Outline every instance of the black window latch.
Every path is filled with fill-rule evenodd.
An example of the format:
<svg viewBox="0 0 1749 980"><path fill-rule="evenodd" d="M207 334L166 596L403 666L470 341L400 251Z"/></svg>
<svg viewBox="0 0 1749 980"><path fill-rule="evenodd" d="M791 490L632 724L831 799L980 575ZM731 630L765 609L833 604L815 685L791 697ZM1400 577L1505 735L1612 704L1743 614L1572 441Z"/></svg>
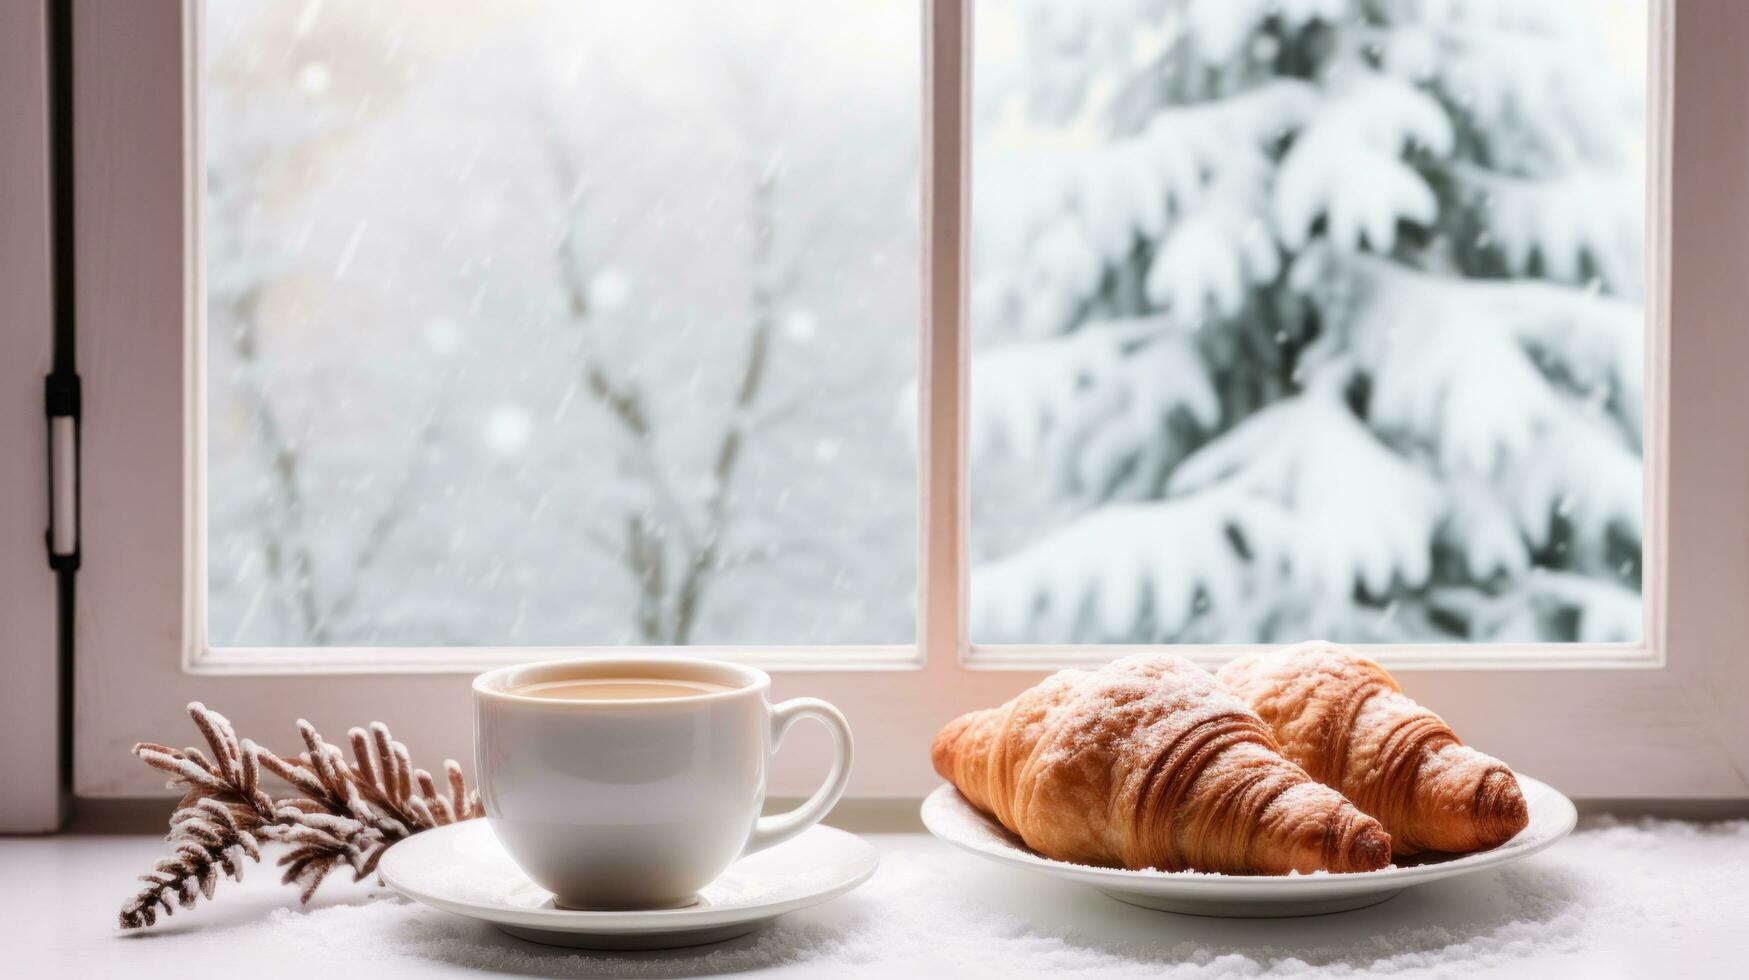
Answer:
<svg viewBox="0 0 1749 980"><path fill-rule="evenodd" d="M80 376L70 372L54 372L45 378L45 411L48 429L48 480L50 511L45 537L49 566L56 571L76 570L80 563L80 489L81 473L80 450L80 422L82 411L82 389Z"/></svg>

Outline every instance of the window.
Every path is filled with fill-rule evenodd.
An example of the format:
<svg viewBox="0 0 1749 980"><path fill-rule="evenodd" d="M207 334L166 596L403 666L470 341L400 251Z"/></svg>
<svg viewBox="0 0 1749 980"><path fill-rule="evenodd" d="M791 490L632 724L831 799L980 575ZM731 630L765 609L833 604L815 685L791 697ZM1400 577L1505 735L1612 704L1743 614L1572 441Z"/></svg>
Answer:
<svg viewBox="0 0 1749 980"><path fill-rule="evenodd" d="M1749 164L1749 125L1735 109L1749 74L1732 42L1749 24L1741 5L1592 2L1587 70L1628 88L1617 124L1644 114L1640 189L1596 197L1580 223L1495 219L1458 175L1529 196L1540 170L1476 154L1470 132L1409 55L1450 63L1435 35L1378 30L1384 11L1524 13L1517 3L881 2L803 3L768 23L741 4L716 28L641 5L454 5L455 27L383 0L368 5L182 5L83 5L77 30L82 199L106 202L81 216L80 329L88 413L76 733L77 791L109 796L152 792L125 746L173 730L181 703L199 697L256 731L382 719L422 753L468 758L467 677L484 665L560 656L614 644L696 648L772 668L778 695L815 694L840 704L863 739L853 794L916 797L933 785L926 745L946 718L1006 698L1046 670L1148 648L1216 661L1250 645L1324 631L1359 640L1489 750L1581 797L1745 793L1749 724L1731 705L1749 691L1748 594L1749 468L1732 421L1749 413L1749 334L1735 328L1749 285L1733 264L1749 247L1740 175ZM1064 210L1045 158L1109 155L1124 131L1072 125L1067 91L1106 105L1164 108L1154 85L1122 86L1127 70L1197 19L1207 54L1184 83L1300 91L1304 106L1253 150L1169 173L1191 192L1243 179L1276 179L1349 91L1294 60L1340 48L1356 73L1392 74L1369 162L1400 195L1382 211L1328 169L1270 257L1245 251L1236 291L1206 269L1147 285L1170 208L1102 268L1081 295L1051 277L1086 269L1071 252L1023 269L997 257L1056 247L1051 236L989 224ZM1069 585L1070 602L1001 598L1019 617L982 619L990 571L1106 512L1138 512L1234 480L1248 522L1206 520L1158 551L1127 531L1075 543L1051 575L1112 578L1115 594ZM654 535L659 485L741 504L721 548L764 564L725 560L683 635L671 600L645 603L634 543ZM1469 324L1467 300L1500 285L1616 315L1588 360L1540 321L1502 326L1482 302L1471 344L1399 350L1362 333L1381 286L1432 329ZM1496 497L1512 529L1496 539L1415 498L1455 496L1461 468L1509 458L1546 417L1590 425L1615 442L1532 442L1541 456L1577 452L1583 475ZM778 416L721 489L708 476L759 308L770 314L770 371L816 372L816 384L768 378L757 411ZM231 189L206 184L204 130L228 111L235 135L297 119L315 142ZM725 105L789 70L808 83L775 86L797 116L749 145ZM769 239L799 252L790 291L758 298L759 187L783 206ZM610 394L634 379L672 438L636 441L586 371L599 363ZM571 44L608 53L580 65L578 103L503 101L567 65ZM1584 607L1507 607L1537 574L1582 590ZM778 794L808 786L824 757L802 740L771 775ZM1342 471L1303 467L1312 436L1366 446ZM1367 508L1297 508L1342 480L1367 484ZM225 87L275 89L283 114L230 111ZM1316 428L1239 439L1317 396ZM1021 159L1017 189L992 212L997 142ZM1291 375L1316 352L1351 363L1327 388ZM289 514L304 524L307 558L268 557ZM634 190L700 166L666 210ZM1231 615L1233 596L1302 607L1301 617ZM299 451L298 506L285 508L277 447ZM1246 358L1292 357L1284 377L1234 381ZM254 320L207 304L266 282ZM1034 376L1001 366L1068 329ZM1204 347L1267 327L1263 349L1217 357ZM759 52L733 86L704 54L742 55ZM1640 194L1645 228L1600 252ZM1233 586L1184 558L1196 547L1225 559ZM1636 151L1631 140L1579 155L1586 167ZM1041 404L1101 423L1099 434L1061 425ZM1452 372L1485 355L1479 394ZM1016 271L1022 315L995 314ZM1593 618L1591 592L1608 588L1618 615ZM1291 574L1269 591L1247 581L1255 567ZM1073 200L1126 192L1121 181L1094 181ZM1245 443L1178 477L1227 436ZM1189 583L1155 602L1158 569ZM664 576L678 575L683 546L665 540ZM1185 334L1180 303L1215 313ZM1315 534L1348 543L1323 566ZM1133 385L1139 367L1186 384ZM672 254L687 233L715 247ZM1338 513L1369 533L1336 536ZM267 395L281 434L260 427ZM1488 228L1446 227L1489 212Z"/></svg>
<svg viewBox="0 0 1749 980"><path fill-rule="evenodd" d="M1636 642L1642 637L1641 572L1647 6L1638 0L1532 5L1232 3L1067 5L984 0L975 33L972 244L972 637L979 642L1268 643L1319 637L1363 643Z"/></svg>
<svg viewBox="0 0 1749 980"><path fill-rule="evenodd" d="M405 3L300 4L207 2L200 90L205 176L207 626L213 647L709 644L909 644L915 636L915 440L893 395L916 382L919 292L917 151L921 96L919 8L908 4L799 0L755 5Z"/></svg>

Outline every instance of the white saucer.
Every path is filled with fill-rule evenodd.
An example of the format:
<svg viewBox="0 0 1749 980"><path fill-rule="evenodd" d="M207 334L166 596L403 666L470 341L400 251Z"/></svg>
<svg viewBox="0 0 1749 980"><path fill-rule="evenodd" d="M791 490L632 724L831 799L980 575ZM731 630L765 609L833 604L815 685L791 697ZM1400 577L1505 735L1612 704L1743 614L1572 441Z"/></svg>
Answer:
<svg viewBox="0 0 1749 980"><path fill-rule="evenodd" d="M1550 846L1571 832L1578 816L1572 802L1548 785L1521 775L1517 776L1531 813L1528 826L1511 840L1492 850L1464 855L1442 855L1408 859L1402 864L1371 872L1277 876L1234 876L1188 872L1137 871L1080 865L1045 858L1030 850L1013 834L972 806L951 784L931 792L922 805L922 822L938 837L976 855L1020 869L1082 882L1128 904L1188 914L1233 917L1301 916L1358 909L1385 901L1408 887L1515 862Z"/></svg>
<svg viewBox="0 0 1749 980"><path fill-rule="evenodd" d="M829 900L865 882L875 870L879 859L874 847L852 834L818 825L791 840L737 861L717 880L701 891L698 903L684 908L641 911L579 911L555 907L552 895L530 881L510 859L483 818L426 830L391 846L378 865L384 880L401 895L436 908L489 922L510 935L548 945L615 950L672 948L722 941L756 931L783 914Z"/></svg>

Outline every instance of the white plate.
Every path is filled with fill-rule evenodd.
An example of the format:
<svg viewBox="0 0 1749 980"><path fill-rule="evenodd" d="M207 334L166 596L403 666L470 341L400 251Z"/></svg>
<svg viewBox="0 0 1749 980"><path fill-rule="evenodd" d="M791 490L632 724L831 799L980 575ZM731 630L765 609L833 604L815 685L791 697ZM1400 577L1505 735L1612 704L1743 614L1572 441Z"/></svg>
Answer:
<svg viewBox="0 0 1749 980"><path fill-rule="evenodd" d="M922 822L938 837L976 855L1020 869L1082 882L1128 904L1188 914L1236 917L1261 917L1311 915L1361 908L1387 900L1408 887L1515 862L1550 846L1571 832L1578 818L1572 802L1547 784L1521 775L1517 776L1531 812L1528 826L1507 843L1491 850L1458 856L1444 855L1408 859L1402 864L1371 872L1277 876L1234 876L1188 872L1137 871L1072 864L1043 857L1026 847L1019 838L976 809L950 784L933 791L922 804Z"/></svg>
<svg viewBox="0 0 1749 980"><path fill-rule="evenodd" d="M651 949L689 946L735 938L767 925L780 915L835 898L865 881L874 873L879 859L874 848L860 838L835 828L816 826L789 841L737 861L721 877L701 891L698 903L684 908L641 911L580 911L555 907L552 895L530 881L502 849L487 820L481 819L430 829L398 842L383 855L379 868L386 883L404 896L439 909L490 922L509 935L551 945L601 949Z"/></svg>

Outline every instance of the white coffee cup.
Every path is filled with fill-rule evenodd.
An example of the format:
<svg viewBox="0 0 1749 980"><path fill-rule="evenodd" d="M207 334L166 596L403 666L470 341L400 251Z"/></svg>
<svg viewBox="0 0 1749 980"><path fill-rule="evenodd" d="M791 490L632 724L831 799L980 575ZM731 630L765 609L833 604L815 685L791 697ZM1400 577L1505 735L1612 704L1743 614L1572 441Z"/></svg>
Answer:
<svg viewBox="0 0 1749 980"><path fill-rule="evenodd" d="M529 664L493 670L474 678L477 776L487 817L496 835L516 863L563 906L582 909L673 908L693 903L698 890L722 874L738 857L787 840L818 822L837 802L849 782L853 737L844 716L826 701L804 697L770 705L770 676L752 667L700 659L612 657ZM835 752L831 770L820 788L799 809L762 818L768 761L792 723L804 717L822 721L834 736ZM719 688L683 696L618 700L568 700L514 693L531 685L560 681L636 678L687 682Z"/></svg>

